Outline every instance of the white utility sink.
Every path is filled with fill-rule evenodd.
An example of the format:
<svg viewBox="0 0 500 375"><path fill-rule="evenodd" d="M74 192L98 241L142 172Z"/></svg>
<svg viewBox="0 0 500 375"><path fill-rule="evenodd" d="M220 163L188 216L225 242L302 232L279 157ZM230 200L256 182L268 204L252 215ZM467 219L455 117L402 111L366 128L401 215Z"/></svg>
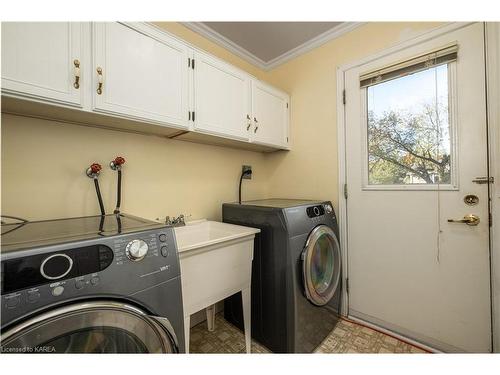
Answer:
<svg viewBox="0 0 500 375"><path fill-rule="evenodd" d="M254 237L261 230L254 228L212 221L200 221L189 223L185 226L174 228L179 255L181 271L181 279L183 300L186 353L189 352L190 315L206 308L209 329L213 330L214 325L215 303L241 291L242 297L245 333L246 349L249 354L251 341L250 328L250 314L251 296L250 292Z"/></svg>
<svg viewBox="0 0 500 375"><path fill-rule="evenodd" d="M178 252L181 253L188 251L205 247L211 245L249 236L253 236L261 231L259 229L243 226L235 225L219 222L202 220L189 223L185 226L174 228L176 237Z"/></svg>

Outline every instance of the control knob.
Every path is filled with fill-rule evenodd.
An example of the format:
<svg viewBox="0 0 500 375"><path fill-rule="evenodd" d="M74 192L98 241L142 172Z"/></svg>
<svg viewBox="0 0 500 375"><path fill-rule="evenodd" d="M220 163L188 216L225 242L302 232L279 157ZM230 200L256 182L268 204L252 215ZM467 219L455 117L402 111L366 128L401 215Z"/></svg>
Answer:
<svg viewBox="0 0 500 375"><path fill-rule="evenodd" d="M126 254L129 259L133 261L139 261L143 259L146 255L148 251L148 246L146 242L142 240L138 239L136 239L129 242L126 247Z"/></svg>

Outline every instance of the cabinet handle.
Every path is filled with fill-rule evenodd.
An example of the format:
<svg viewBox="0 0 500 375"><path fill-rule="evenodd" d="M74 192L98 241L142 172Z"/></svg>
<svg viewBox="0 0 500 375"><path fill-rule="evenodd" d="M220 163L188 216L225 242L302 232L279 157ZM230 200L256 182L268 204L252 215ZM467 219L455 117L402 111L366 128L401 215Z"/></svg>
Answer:
<svg viewBox="0 0 500 375"><path fill-rule="evenodd" d="M254 130L254 133L256 133L259 127L257 125Z"/></svg>
<svg viewBox="0 0 500 375"><path fill-rule="evenodd" d="M247 129L246 127L247 131L250 129L251 125L249 122L247 125Z"/></svg>
<svg viewBox="0 0 500 375"><path fill-rule="evenodd" d="M98 74L98 83L97 94L100 95L102 94L103 81L102 68L98 66L96 70Z"/></svg>
<svg viewBox="0 0 500 375"><path fill-rule="evenodd" d="M73 85L75 89L79 89L80 85L79 86L80 74L80 63L78 59L76 59L72 62L74 63L75 70L74 68L75 81Z"/></svg>
<svg viewBox="0 0 500 375"><path fill-rule="evenodd" d="M254 117L254 121L256 125L254 129L254 133L256 133L259 127L257 124L258 124L258 119L257 121L256 117Z"/></svg>
<svg viewBox="0 0 500 375"><path fill-rule="evenodd" d="M258 123L258 119L257 121L256 117L254 117L254 122L257 123Z"/></svg>
<svg viewBox="0 0 500 375"><path fill-rule="evenodd" d="M249 130L251 126L251 122L250 121L251 119L249 115L247 113L246 117L248 121L249 120L247 124L247 131Z"/></svg>

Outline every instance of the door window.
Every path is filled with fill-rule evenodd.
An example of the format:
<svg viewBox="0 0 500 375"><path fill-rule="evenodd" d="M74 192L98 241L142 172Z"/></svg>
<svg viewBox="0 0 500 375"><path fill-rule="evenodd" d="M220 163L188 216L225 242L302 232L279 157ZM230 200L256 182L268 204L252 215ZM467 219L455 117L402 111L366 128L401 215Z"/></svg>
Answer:
<svg viewBox="0 0 500 375"><path fill-rule="evenodd" d="M451 80L454 62L432 67L366 87L366 117L367 151L365 181L365 188L381 188L385 186L391 189L398 188L434 188L438 185L450 188L456 187L454 170L455 162L454 150L456 145L453 136L454 132L453 119L451 115Z"/></svg>

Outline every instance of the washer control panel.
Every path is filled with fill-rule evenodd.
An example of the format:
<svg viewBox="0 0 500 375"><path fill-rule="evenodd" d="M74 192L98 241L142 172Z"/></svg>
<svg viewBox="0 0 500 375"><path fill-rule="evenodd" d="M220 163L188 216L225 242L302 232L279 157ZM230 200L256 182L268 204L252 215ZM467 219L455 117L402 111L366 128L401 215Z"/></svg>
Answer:
<svg viewBox="0 0 500 375"><path fill-rule="evenodd" d="M44 284L77 277L84 275L102 271L111 265L114 257L112 249L106 245L100 244L81 246L54 252L33 255L2 261L2 268L3 277L2 284L2 294L10 293L17 290L31 288Z"/></svg>
<svg viewBox="0 0 500 375"><path fill-rule="evenodd" d="M98 237L93 239L29 249L13 253L2 254L1 269L2 273L1 288L1 300L2 323L16 319L37 309L82 298L114 295L119 296L128 296L140 293L148 293L156 286L161 285L180 276L180 268L173 228L164 227L116 235Z"/></svg>

